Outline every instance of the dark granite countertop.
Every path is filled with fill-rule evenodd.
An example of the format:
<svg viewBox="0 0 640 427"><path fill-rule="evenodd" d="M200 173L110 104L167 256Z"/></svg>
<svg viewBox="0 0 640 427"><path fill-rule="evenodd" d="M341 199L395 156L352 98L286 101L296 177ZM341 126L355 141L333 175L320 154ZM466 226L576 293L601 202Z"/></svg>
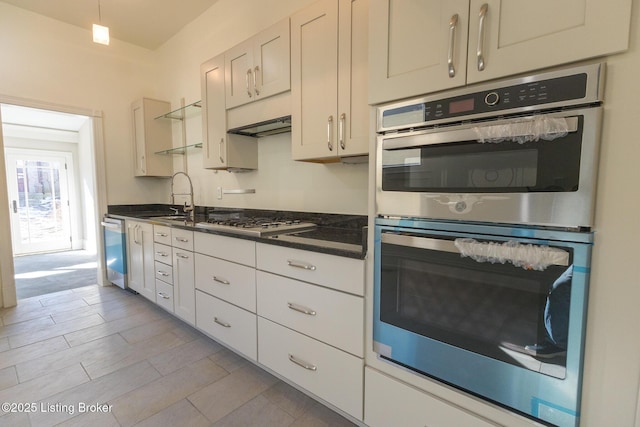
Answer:
<svg viewBox="0 0 640 427"><path fill-rule="evenodd" d="M108 209L108 215L112 217L127 218L132 218L158 224L196 231L217 234L271 244L359 259L364 259L367 251L366 242L366 234L367 217L359 215L332 214L267 210L226 208L196 207L195 221L173 220L157 218L176 214L169 208L174 207L182 211L181 206L159 205L110 205ZM230 218L258 217L273 217L295 219L316 224L316 229L288 234L282 234L266 237L257 237L195 227L198 222L203 222L210 218Z"/></svg>

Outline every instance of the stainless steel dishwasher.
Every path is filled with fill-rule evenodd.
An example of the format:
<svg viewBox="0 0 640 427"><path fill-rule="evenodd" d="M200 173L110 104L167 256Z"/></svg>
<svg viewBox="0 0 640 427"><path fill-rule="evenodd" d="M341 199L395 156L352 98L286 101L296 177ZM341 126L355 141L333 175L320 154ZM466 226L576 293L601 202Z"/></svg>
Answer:
<svg viewBox="0 0 640 427"><path fill-rule="evenodd" d="M103 231L105 262L107 273L107 278L111 283L124 289L128 288L127 267L126 240L126 236L124 224L124 220L109 217L105 217L101 223Z"/></svg>

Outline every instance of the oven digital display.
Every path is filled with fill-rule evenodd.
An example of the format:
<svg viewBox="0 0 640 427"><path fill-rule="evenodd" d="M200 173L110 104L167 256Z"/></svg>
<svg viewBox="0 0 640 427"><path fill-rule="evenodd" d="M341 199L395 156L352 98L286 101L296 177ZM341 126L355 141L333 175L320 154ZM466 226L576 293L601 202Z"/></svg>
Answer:
<svg viewBox="0 0 640 427"><path fill-rule="evenodd" d="M464 112L472 111L474 108L474 98L470 98L466 99L452 102L449 103L449 114L454 114Z"/></svg>

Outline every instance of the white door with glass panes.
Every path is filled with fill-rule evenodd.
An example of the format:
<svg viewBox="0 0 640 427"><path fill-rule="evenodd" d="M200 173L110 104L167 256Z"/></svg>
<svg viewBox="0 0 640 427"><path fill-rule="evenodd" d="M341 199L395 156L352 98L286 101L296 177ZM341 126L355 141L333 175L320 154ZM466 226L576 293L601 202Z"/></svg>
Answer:
<svg viewBox="0 0 640 427"><path fill-rule="evenodd" d="M71 237L68 174L68 168L72 163L72 153L7 148L5 153L13 249L14 255L53 251L68 250L72 247Z"/></svg>

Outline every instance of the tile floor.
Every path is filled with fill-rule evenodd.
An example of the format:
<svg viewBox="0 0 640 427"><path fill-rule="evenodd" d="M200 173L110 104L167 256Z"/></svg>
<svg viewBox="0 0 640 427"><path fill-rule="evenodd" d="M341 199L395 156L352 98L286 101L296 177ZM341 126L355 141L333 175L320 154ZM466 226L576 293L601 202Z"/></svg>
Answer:
<svg viewBox="0 0 640 427"><path fill-rule="evenodd" d="M18 307L0 310L0 402L13 402L15 412L0 411L0 426L134 426L293 426L354 426L351 422L232 352L144 299L115 287L99 287L94 285L21 300Z"/></svg>

